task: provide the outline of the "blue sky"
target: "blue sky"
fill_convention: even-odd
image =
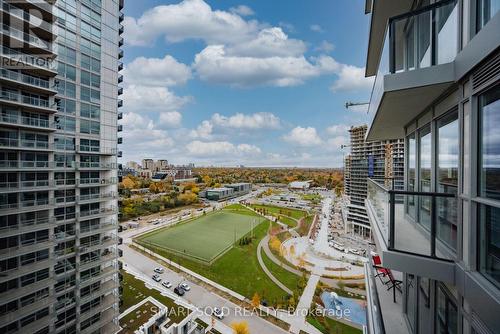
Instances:
[[[364,0],[316,0],[312,1],[268,0],[239,1],[229,0],[151,1],[127,1],[125,8],[124,109],[123,162],[145,158],[166,159],[175,164],[193,162],[198,165],[234,166],[242,164],[248,166],[340,166],[342,161],[340,145],[348,142],[348,126],[366,123],[367,119],[365,106],[348,111],[344,107],[345,101],[368,101],[373,81],[363,77],[369,19],[364,14]]]

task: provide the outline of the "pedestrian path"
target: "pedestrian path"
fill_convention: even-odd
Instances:
[[[307,284],[298,302],[294,318],[290,322],[290,327],[289,331],[292,333],[298,334],[303,328],[306,322],[306,316],[312,302],[317,285],[320,279],[319,275],[312,274],[309,279]]]
[[[293,291],[280,282],[268,269],[263,261],[261,252],[263,245],[262,247],[263,241],[267,238],[263,238],[259,243],[257,249],[257,256],[259,264],[268,277],[277,285],[283,290],[289,294],[289,295],[293,295]]]

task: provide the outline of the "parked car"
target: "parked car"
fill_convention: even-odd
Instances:
[[[172,286],[173,285],[169,282],[167,281],[163,281],[165,282],[162,282],[162,286],[164,286],[166,288],[171,288]]]
[[[180,286],[183,290],[188,291],[190,291],[190,286],[186,283],[181,283]]]
[[[221,309],[220,309],[216,307],[214,307],[213,310],[212,315],[219,319],[220,320],[222,320],[224,316],[224,315]]]
[[[160,282],[161,281],[161,277],[157,274],[156,274],[152,276],[152,279],[157,282]]]
[[[179,296],[183,296],[185,293],[184,289],[182,289],[182,288],[178,286],[179,287],[175,287],[174,289],[174,293],[175,293]]]
[[[164,271],[164,269],[160,267],[156,267],[154,270],[155,273],[162,274]]]

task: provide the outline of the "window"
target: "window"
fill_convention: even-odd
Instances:
[[[416,191],[416,142],[415,133],[408,136],[407,146],[408,158],[407,157],[408,163],[408,172],[407,191]],[[414,219],[416,218],[415,211],[415,196],[407,196],[406,212]]]
[[[76,122],[75,118],[71,117],[63,116],[55,116],[55,121],[56,127],[58,130],[62,130],[68,132],[75,132],[76,128]]]
[[[478,170],[479,182],[478,196],[493,200],[492,205],[480,204],[478,210],[479,236],[478,240],[479,248],[479,271],[485,275],[492,283],[500,287],[500,235],[498,231],[500,230],[500,204],[494,205],[500,201],[500,138],[498,135],[498,126],[500,126],[500,86],[498,85],[478,97],[479,106],[479,126],[480,128],[478,140],[480,144],[479,153],[479,163]]]
[[[429,124],[422,129],[420,130],[419,137],[419,159],[420,163],[419,170],[419,192],[431,192],[431,146],[432,148],[431,139],[431,129]],[[419,222],[429,229],[431,221],[430,213],[431,199],[429,196],[421,196],[419,199]]]
[[[453,334],[458,333],[458,324],[457,307],[455,304],[445,291],[443,286],[439,286],[437,290],[437,301],[436,324],[436,332],[444,334]]]
[[[57,102],[57,108],[58,112],[61,112],[73,115],[76,113],[76,102],[73,100],[66,99],[60,98]]]
[[[476,32],[480,31],[489,21],[500,9],[500,0],[477,0],[476,11]]]
[[[100,111],[99,106],[83,103],[81,103],[80,110],[80,116],[83,117],[97,119],[101,118],[100,117]]]
[[[100,132],[100,123],[98,122],[81,119],[80,122],[80,133],[93,134],[99,134]]]
[[[59,62],[58,63],[58,75],[64,78],[74,81],[76,81],[76,69],[74,66],[63,64],[65,63]]]
[[[437,121],[437,181],[436,188],[438,193],[451,193],[457,196],[458,192],[459,137],[458,116],[458,111],[454,111]],[[457,241],[457,200],[454,198],[440,198],[436,198],[437,210],[437,237],[448,246],[452,249],[456,251]]]

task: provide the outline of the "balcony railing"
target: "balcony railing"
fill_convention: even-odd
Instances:
[[[0,94],[0,99],[8,101],[21,103],[37,107],[46,108],[51,108],[50,105],[49,100],[43,98],[30,96],[28,95],[23,95],[16,92],[5,91],[1,91]]]
[[[1,69],[0,72],[0,76],[4,78],[16,81],[25,83],[29,85],[36,86],[41,88],[50,89],[50,84],[48,80],[33,76],[21,73],[21,72],[5,69]]]
[[[43,40],[32,34],[29,34],[5,24],[2,24],[1,28],[4,35],[7,35],[31,44],[36,46],[47,51],[52,52],[52,48],[51,43]]]
[[[52,149],[53,145],[51,143],[44,141],[26,140],[22,139],[8,138],[0,138],[0,147],[7,147],[24,148],[43,149],[47,150]]]
[[[52,28],[52,24],[48,22],[43,20],[39,17],[33,20],[34,16],[20,8],[6,2],[2,0],[0,8],[4,11],[25,21],[31,23],[30,28],[34,29],[39,28],[51,34],[53,34]]]
[[[40,169],[50,169],[54,168],[54,162],[44,161],[29,161],[7,160],[0,160],[0,169],[14,169],[12,168],[19,169]]]
[[[12,63],[16,66],[23,66],[23,68],[29,67],[37,69],[41,69],[52,72],[53,74],[57,74],[56,61],[52,57],[48,57],[44,55],[39,55],[27,54],[5,46],[0,47],[0,54],[4,57],[13,59]],[[9,66],[9,63],[6,64]]]
[[[370,103],[370,111],[380,104],[384,88],[384,75],[409,71],[452,62],[458,52],[458,0],[450,0],[439,2],[405,14],[389,19],[374,86]]]
[[[78,152],[82,152],[99,153],[107,155],[115,155],[117,151],[117,149],[116,148],[106,147],[95,146],[85,145],[78,145],[77,144],[76,149]]]
[[[457,199],[454,192],[442,192],[444,193],[395,190],[375,180],[368,179],[367,190],[368,188],[367,205],[368,210],[374,217],[375,222],[386,246],[389,250],[422,256],[452,261],[455,257],[457,234],[456,216],[457,208]]]
[[[54,186],[54,182],[49,180],[36,180],[34,181],[27,181],[5,182],[0,182],[0,191],[16,190],[21,189],[41,188],[46,187],[52,187]]]

